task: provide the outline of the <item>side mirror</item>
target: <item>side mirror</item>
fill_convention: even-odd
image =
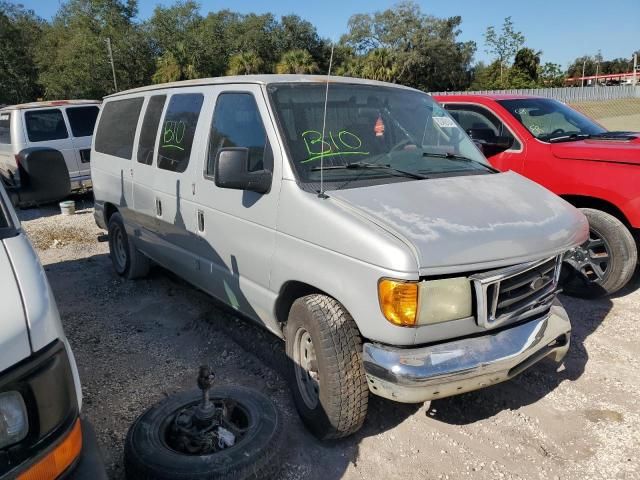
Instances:
[[[220,149],[215,160],[214,171],[214,180],[217,187],[253,191],[262,194],[267,193],[270,189],[272,181],[272,173],[267,170],[249,171],[249,151],[247,148],[232,147]]]

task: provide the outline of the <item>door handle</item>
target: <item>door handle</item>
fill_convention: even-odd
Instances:
[[[156,198],[156,215],[159,217],[163,216],[162,215],[162,207],[161,200]]]
[[[205,229],[205,224],[204,213],[202,210],[198,210],[197,213],[197,224],[198,232],[200,233],[204,233]]]

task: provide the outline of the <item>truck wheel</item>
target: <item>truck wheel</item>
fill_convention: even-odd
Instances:
[[[150,266],[148,258],[143,254],[129,241],[121,215],[118,212],[111,215],[108,224],[108,236],[110,255],[116,273],[128,279],[133,279],[143,277],[147,275]]]
[[[290,363],[288,367],[294,402],[304,423],[320,439],[344,438],[360,429],[366,416],[369,393],[362,361],[362,345],[358,329],[353,319],[340,303],[334,299],[320,294],[313,294],[297,299],[292,305],[285,329],[286,351]]]
[[[234,480],[257,480],[276,478],[281,466],[282,423],[277,409],[272,401],[257,391],[237,386],[214,386],[210,391],[210,400],[217,407],[223,408],[225,418],[222,423],[228,434],[233,434],[233,442],[230,446],[222,444],[215,427],[199,426],[201,430],[210,429],[207,434],[191,439],[184,436],[185,431],[192,433],[196,426],[181,422],[181,414],[201,402],[202,394],[199,390],[183,392],[167,397],[149,409],[132,424],[126,437],[124,449],[124,461],[127,478],[138,480],[203,480],[207,479]]]
[[[635,270],[637,262],[637,246],[629,229],[619,220],[613,216],[602,211],[588,208],[581,209],[587,218],[590,226],[589,240],[566,256],[563,271],[563,289],[568,294],[585,298],[593,298],[614,293],[626,285],[631,278]]]

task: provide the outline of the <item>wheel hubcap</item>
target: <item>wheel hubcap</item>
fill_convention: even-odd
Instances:
[[[316,354],[310,334],[306,329],[299,329],[296,333],[294,344],[294,357],[296,377],[298,388],[307,407],[313,409],[317,406],[319,399],[319,377]]]
[[[126,263],[127,256],[125,247],[124,236],[123,232],[120,228],[116,228],[114,234],[113,247],[115,259],[119,267],[122,269],[125,267]]]
[[[611,251],[609,245],[603,237],[593,230],[590,229],[589,238],[586,242],[569,253],[564,260],[573,267],[575,271],[580,273],[582,277],[587,283],[600,284],[604,282],[609,272],[609,267],[611,260]]]

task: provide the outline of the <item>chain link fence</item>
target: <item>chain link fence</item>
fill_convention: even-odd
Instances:
[[[493,90],[475,91],[441,92],[433,92],[432,95],[478,94],[476,95],[491,94],[525,95],[552,98],[563,102],[570,103],[593,101],[640,98],[640,86],[624,85],[619,86],[604,86],[582,87],[548,88],[522,89]]]

